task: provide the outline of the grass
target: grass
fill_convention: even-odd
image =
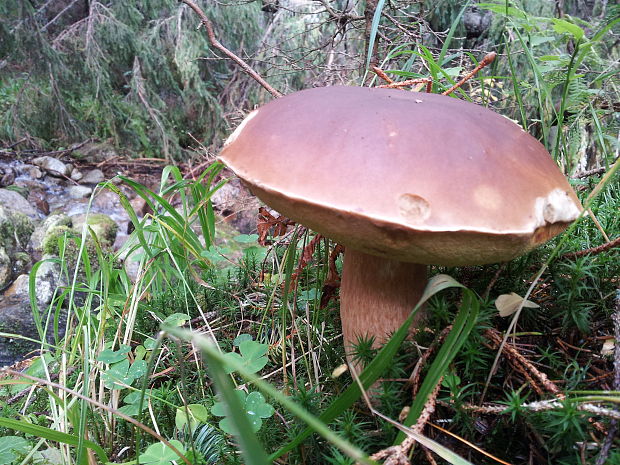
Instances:
[[[320,305],[334,244],[320,240],[306,266],[299,267],[301,255],[315,235],[301,228],[290,229],[282,236],[270,237],[271,246],[258,245],[256,234],[223,237],[210,198],[224,182],[221,164],[212,164],[194,181],[185,180],[177,167],[164,168],[158,189],[152,190],[128,178],[121,179],[148,203],[152,213],[139,219],[120,190],[111,182],[103,187],[117,192],[135,228],[124,249],[113,255],[85,229],[80,237],[60,233],[56,239],[59,273],[67,279],[47,308],[37,309],[32,278],[33,311],[40,335],[42,356],[33,358],[21,373],[6,371],[0,381],[0,463],[42,463],[52,455],[63,463],[137,463],[249,464],[284,463],[333,464],[373,463],[371,455],[411,436],[426,448],[414,447],[411,462],[422,462],[428,454],[454,464],[529,463],[594,464],[620,400],[612,388],[613,357],[602,350],[604,341],[613,339],[612,314],[618,304],[619,249],[578,257],[569,254],[596,246],[620,235],[620,185],[618,181],[617,120],[596,103],[598,97],[618,91],[600,76],[614,77],[609,62],[601,58],[606,31],[614,27],[614,18],[584,35],[585,24],[547,20],[501,2],[481,5],[500,14],[503,60],[467,92],[512,117],[541,138],[568,175],[581,171],[580,130],[589,124],[598,161],[606,173],[571,180],[591,216],[581,218],[565,233],[539,249],[505,264],[449,269],[435,268],[425,295],[430,315],[427,327],[413,342],[405,338],[412,316],[379,351],[363,340],[356,349],[366,368],[356,380],[345,369],[336,299]],[[457,39],[455,22],[439,54],[430,47],[397,45],[384,61],[402,77],[427,77],[426,65],[439,92],[453,84],[459,55],[450,51],[447,42]],[[510,317],[500,317],[494,305],[497,296],[513,292],[539,304],[540,308],[520,308]],[[419,432],[400,425],[414,426],[420,417],[429,421]],[[131,260],[138,268],[134,281],[124,265]],[[365,403],[363,391],[376,387],[370,406]],[[620,454],[612,449],[607,463],[620,463]],[[570,54],[562,51],[570,40],[576,45]]]

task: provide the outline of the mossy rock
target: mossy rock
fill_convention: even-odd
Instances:
[[[29,190],[25,187],[12,184],[13,185],[6,186],[5,189],[16,192],[26,199],[28,199]]]
[[[4,207],[0,205],[0,246],[4,246],[8,251],[13,248],[19,245],[24,245],[28,243],[30,236],[34,230],[34,223],[29,217],[22,213]]]
[[[79,214],[71,217],[73,225],[73,229],[80,235],[85,222],[86,222],[97,238],[100,243],[105,246],[113,244],[116,238],[116,235],[118,231],[118,224],[111,218],[107,215],[103,214]]]
[[[41,246],[42,252],[46,255],[59,256],[60,252],[59,247],[59,240],[64,237],[76,236],[75,231],[69,226],[63,224],[59,224],[48,229],[42,241]]]
[[[44,247],[44,245],[53,229],[59,226],[65,226],[69,227],[72,226],[72,221],[67,215],[61,212],[54,212],[47,217],[43,222],[36,227],[30,238],[29,248],[34,252],[36,259],[39,259]]]

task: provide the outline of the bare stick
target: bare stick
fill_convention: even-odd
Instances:
[[[487,66],[493,62],[497,54],[494,52],[490,52],[492,53],[487,54],[483,59],[470,73],[465,76],[458,82],[449,89],[441,94],[444,95],[449,95],[455,90],[459,88],[466,82],[472,78],[478,71]]]
[[[566,253],[561,257],[562,259],[571,258],[575,258],[583,256],[590,254],[597,254],[619,246],[620,246],[620,237],[619,237],[609,242],[596,247],[590,248],[582,251]]]
[[[513,347],[509,345],[504,345],[502,349],[504,353],[508,355],[512,359],[518,361],[518,363],[525,367],[548,391],[560,398],[564,397],[560,390],[553,382],[549,380],[547,376],[536,368],[522,355]],[[500,335],[496,330],[489,329],[485,331],[485,336],[497,346],[501,346],[502,339]]]
[[[199,6],[192,0],[178,0],[180,1],[188,6],[200,17],[202,24],[205,28],[210,43],[242,68],[243,71],[255,80],[272,95],[277,98],[281,97],[283,94],[276,90],[268,83],[242,59],[222,45],[217,39],[214,32],[213,26],[211,22]]]

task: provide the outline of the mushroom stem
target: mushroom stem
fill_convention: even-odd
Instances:
[[[345,349],[350,363],[352,346],[356,344],[359,336],[374,336],[375,340],[374,347],[381,345],[401,326],[421,297],[427,281],[427,266],[413,263],[407,263],[370,255],[354,250],[348,247],[345,253],[340,293],[340,311]],[[421,312],[416,320],[422,319]]]

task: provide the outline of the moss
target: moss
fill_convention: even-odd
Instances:
[[[22,213],[10,210],[0,206],[0,244],[3,244],[7,249],[7,251],[16,247],[17,246],[25,246],[28,242],[31,235],[34,230],[34,223],[30,218]],[[18,243],[15,242],[17,238]]]
[[[73,230],[69,227],[65,225],[59,225],[50,229],[47,233],[42,242],[42,250],[44,254],[49,255],[58,256],[60,252],[59,251],[59,239],[65,236],[69,236],[74,234]]]
[[[84,221],[86,221],[88,225],[93,231],[100,242],[104,245],[110,245],[114,242],[118,230],[118,226],[115,221],[111,219],[108,215],[102,214],[89,214],[88,216],[84,215],[76,215],[72,217],[74,230],[79,234],[81,234]]]
[[[29,191],[26,187],[20,186],[14,184],[12,185],[6,186],[5,189],[17,192],[19,194],[26,199],[28,198]]]

